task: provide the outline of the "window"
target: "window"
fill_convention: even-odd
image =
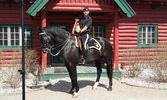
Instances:
[[[158,36],[157,38],[158,34],[158,26],[156,25],[138,25],[138,47],[152,47],[156,46],[158,40]]]
[[[23,46],[22,45],[22,31],[21,26],[17,25],[0,25],[0,47],[7,48],[14,47],[12,48],[17,47]],[[31,35],[32,27],[29,25],[25,25],[25,46],[30,47],[32,46],[31,37],[32,33]]]
[[[92,36],[94,37],[98,36],[105,37],[105,29],[104,25],[93,25],[92,28]]]

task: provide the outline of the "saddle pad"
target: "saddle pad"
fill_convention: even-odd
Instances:
[[[101,45],[96,39],[92,38],[91,39],[91,40],[87,42],[87,44],[89,48],[93,48],[99,50],[101,50],[102,46]]]
[[[87,42],[88,48],[90,49],[95,48],[93,49],[101,50],[102,46],[101,45],[96,39],[92,38],[91,37],[90,41]],[[76,47],[80,48],[82,50],[80,42],[78,41],[76,35],[75,37],[75,41]]]

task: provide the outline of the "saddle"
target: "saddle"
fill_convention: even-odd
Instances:
[[[87,42],[87,49],[95,49],[100,51],[102,47],[100,43],[94,38],[92,38],[88,41]],[[82,46],[81,41],[76,35],[75,38],[75,43],[77,48],[80,48],[81,52],[82,50]]]

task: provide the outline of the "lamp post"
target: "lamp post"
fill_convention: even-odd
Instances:
[[[24,29],[25,31],[24,26],[24,0],[16,0],[14,1],[21,4],[21,19],[22,33],[22,70],[18,70],[22,76],[22,100],[25,100],[25,62],[24,57],[25,59],[24,54],[24,36],[25,38]]]

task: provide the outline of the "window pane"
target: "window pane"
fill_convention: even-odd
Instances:
[[[29,40],[27,40],[27,44],[25,45],[30,46],[31,45],[31,41]]]
[[[142,39],[139,39],[139,43],[142,44],[143,40],[142,42]]]
[[[4,45],[3,44],[3,40],[0,40],[0,46]]]
[[[155,43],[155,39],[152,39],[152,43]]]
[[[95,26],[95,32],[98,32],[98,28],[99,27]]]
[[[0,34],[0,40],[4,39],[3,38],[3,34],[1,32]]]
[[[19,27],[15,27],[15,32],[19,32]]]
[[[8,38],[6,33],[5,35],[4,33],[4,39],[7,39]]]
[[[143,34],[143,38],[147,37],[146,36],[145,31]]]
[[[139,34],[140,39],[144,36],[142,35],[144,34],[140,33]]]
[[[148,37],[152,37],[152,33],[150,32],[148,32]]]
[[[4,27],[4,32],[7,32],[7,27]]]
[[[152,36],[155,37],[155,33],[153,31]]]
[[[148,44],[152,44],[152,42],[151,38],[148,38]]]
[[[10,30],[12,32],[14,32],[14,27],[11,27]]]
[[[4,44],[6,47],[8,43],[7,40],[4,40]]]
[[[0,32],[2,32],[2,27],[0,27]]]
[[[16,34],[15,37],[17,39],[19,39],[19,34]]]
[[[14,33],[11,33],[11,39],[14,39]]]
[[[99,30],[99,32],[103,32],[103,27],[100,27]]]
[[[14,46],[14,40],[11,40],[11,45]]]
[[[142,31],[142,27],[140,27],[139,29],[140,33]]]
[[[152,27],[152,31],[155,32],[155,27]]]
[[[148,27],[148,32],[151,32],[151,27]]]
[[[145,30],[146,32],[146,27],[142,27],[144,32]]]
[[[16,40],[16,45],[19,46],[19,40]]]
[[[143,44],[146,44],[146,42],[144,38],[143,40]]]

